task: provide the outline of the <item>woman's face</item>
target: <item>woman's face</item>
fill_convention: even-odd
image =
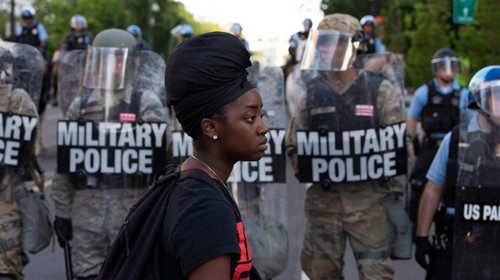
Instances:
[[[253,88],[228,105],[225,110],[226,120],[214,120],[218,138],[225,152],[225,155],[236,161],[250,161],[259,160],[268,148],[267,139],[265,135],[269,130],[263,119],[262,106],[262,101],[259,92]]]

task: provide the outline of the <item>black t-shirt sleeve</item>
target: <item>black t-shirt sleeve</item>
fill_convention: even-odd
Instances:
[[[236,230],[236,217],[233,210],[227,201],[210,198],[201,201],[186,211],[182,216],[173,230],[170,242],[174,253],[181,266],[183,275],[185,276],[194,269],[216,257],[226,254],[239,254],[239,245]]]

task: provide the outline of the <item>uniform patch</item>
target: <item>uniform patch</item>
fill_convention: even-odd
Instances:
[[[121,122],[135,122],[136,120],[136,114],[132,113],[120,113],[119,120]]]
[[[358,116],[364,116],[373,117],[374,113],[374,110],[373,105],[356,105],[355,110],[355,115]]]

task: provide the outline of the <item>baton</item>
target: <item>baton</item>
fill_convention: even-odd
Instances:
[[[71,255],[71,248],[69,244],[69,242],[66,242],[64,246],[65,267],[66,273],[66,279],[68,280],[72,280],[73,278],[72,264]]]

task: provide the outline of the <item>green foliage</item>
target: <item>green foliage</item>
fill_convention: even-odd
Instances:
[[[430,61],[434,52],[439,49],[444,47],[453,48],[452,43],[454,36],[451,23],[451,6],[447,5],[443,5],[442,1],[437,0],[433,1],[429,0],[426,4],[422,3],[416,3],[414,7],[415,11],[413,17],[407,20],[406,34],[411,39],[411,46],[407,52],[407,69],[406,74],[408,84],[415,87],[432,78],[431,66]]]
[[[54,52],[70,31],[69,20],[75,14],[81,14],[86,17],[88,24],[88,31],[94,35],[107,28],[120,28],[124,29],[131,24],[136,24],[141,27],[144,39],[152,45],[153,49],[164,57],[168,57],[170,51],[176,43],[175,38],[170,37],[170,30],[179,23],[188,23],[192,25],[196,34],[210,30],[219,29],[217,25],[200,23],[194,20],[193,15],[186,10],[183,4],[172,0],[38,0],[34,2],[37,13],[37,20],[44,24],[49,34],[49,54]]]
[[[500,27],[498,22],[498,3],[494,0],[477,0],[476,17],[477,24],[462,27],[459,32],[459,36],[456,42],[456,48],[463,59],[467,59],[470,64],[470,69],[463,74],[463,79],[466,84],[475,72],[488,65],[499,64],[500,60],[500,50],[498,46],[499,40],[498,31]]]
[[[387,50],[404,54],[407,63],[406,74],[407,84],[411,87],[415,87],[432,78],[430,63],[433,53],[440,48],[447,47],[456,50],[462,61],[465,71],[459,78],[462,85],[466,85],[471,76],[478,70],[488,65],[499,63],[500,59],[499,37],[498,4],[496,0],[476,0],[476,25],[453,25],[452,20],[452,6],[453,0],[394,0],[378,1],[322,0],[321,9],[327,14],[338,12],[344,12],[359,17],[375,9],[375,14],[383,16],[384,22],[383,26],[379,27]],[[370,3],[376,5],[370,7]]]

